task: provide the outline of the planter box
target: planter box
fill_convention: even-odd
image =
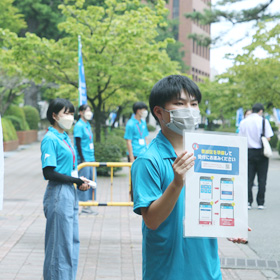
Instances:
[[[3,144],[4,148],[4,152],[16,150],[17,149],[19,145],[19,141],[17,140],[14,140],[10,141],[4,141]]]
[[[30,130],[26,131],[17,131],[17,135],[19,140],[19,144],[22,145],[29,144],[33,142],[37,141],[38,137],[38,131],[36,130]]]

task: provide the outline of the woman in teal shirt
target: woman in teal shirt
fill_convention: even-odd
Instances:
[[[78,164],[85,162],[95,162],[94,151],[94,145],[92,129],[89,121],[92,119],[93,115],[90,106],[85,104],[79,107],[79,119],[74,127],[74,137],[75,149],[77,156]],[[88,189],[90,190],[83,192],[78,190],[78,196],[80,201],[86,201],[93,200],[93,189]],[[93,179],[93,168],[89,166],[82,168],[79,172],[79,176],[83,176],[91,180]],[[88,207],[83,207],[82,212],[87,213],[95,213]]]
[[[51,125],[43,139],[41,145],[42,156],[41,157],[44,179],[49,180],[44,197],[44,212],[47,220],[45,238],[45,252],[44,269],[43,274],[45,279],[68,280],[72,280],[76,279],[79,253],[79,245],[78,206],[78,200],[77,191],[73,184],[74,182],[79,189],[84,191],[90,189],[85,177],[77,178],[77,164],[76,155],[70,139],[65,131],[71,128],[74,118],[74,106],[68,100],[57,98],[50,103],[47,113],[47,117]]]

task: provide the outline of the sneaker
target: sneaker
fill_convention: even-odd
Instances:
[[[82,209],[81,213],[91,214],[92,212],[92,208],[91,210],[90,206],[84,206]]]
[[[248,210],[251,210],[252,208],[251,203],[248,203]]]
[[[264,210],[265,208],[265,206],[263,205],[259,205],[258,208],[258,210]]]

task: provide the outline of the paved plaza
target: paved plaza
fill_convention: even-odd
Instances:
[[[18,151],[5,153],[5,175],[4,202],[3,209],[0,213],[0,280],[21,279],[42,279],[42,273],[44,253],[44,242],[45,220],[42,207],[42,202],[47,182],[43,180],[40,158],[40,142],[27,146],[21,146]],[[99,215],[85,214],[80,214],[80,238],[81,244],[79,265],[77,279],[82,280],[126,280],[141,279],[141,217],[133,213],[132,207],[93,207]],[[234,244],[224,239],[219,239],[219,252],[221,259],[223,279],[261,280],[266,279],[280,279],[280,242],[279,201],[280,193],[279,183],[280,158],[275,152],[270,164],[267,197],[267,209],[263,211],[252,209],[249,213],[249,223],[253,230],[249,235],[249,244],[245,245]],[[114,177],[113,192],[113,201],[128,201],[128,170],[124,168]],[[110,178],[98,177],[97,202],[106,202],[110,201]]]

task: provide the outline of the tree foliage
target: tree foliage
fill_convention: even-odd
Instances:
[[[58,84],[59,88],[56,92],[57,96],[68,98],[76,103],[78,99],[78,57],[77,52],[79,34],[82,39],[84,64],[87,87],[88,100],[94,110],[96,125],[96,140],[100,140],[101,124],[105,123],[106,115],[106,108],[112,104],[119,105],[128,100],[145,99],[153,84],[165,75],[178,73],[178,63],[171,61],[166,52],[167,43],[173,40],[167,39],[158,42],[154,39],[158,36],[157,27],[165,24],[164,17],[167,11],[164,7],[164,1],[159,0],[154,9],[140,5],[140,1],[136,0],[119,1],[115,0],[106,0],[103,6],[84,6],[84,1],[78,0],[73,4],[63,4],[59,6],[66,20],[59,24],[59,29],[65,32],[66,36],[57,41],[39,37],[31,33],[26,33],[26,37],[22,38],[7,30],[0,31],[0,37],[5,41],[5,48],[1,50],[2,62],[0,66],[10,75],[14,75],[19,72],[39,83],[43,80]],[[134,5],[135,9],[127,9],[130,5]]]
[[[0,3],[0,12],[1,10],[0,17],[0,28],[8,28],[10,31],[15,32],[19,32],[20,29],[25,27],[27,25],[26,24],[23,19],[23,15],[19,13],[18,9],[12,5],[13,1],[14,0],[1,0]]]
[[[245,53],[242,55],[238,55],[232,58],[234,65],[225,73],[216,77],[216,81],[208,81],[200,85],[203,95],[203,99],[209,101],[207,106],[202,104],[202,112],[205,112],[206,107],[211,110],[210,120],[217,119],[234,118],[236,110],[240,107],[246,108],[251,108],[253,104],[258,102],[264,104],[266,111],[271,112],[273,107],[280,108],[280,76],[279,72],[280,66],[280,24],[270,29],[268,24],[260,23],[259,28],[253,38],[253,42],[248,46],[244,48]],[[260,52],[262,52],[262,58],[257,57]]]
[[[235,26],[244,23],[251,22],[256,25],[261,22],[266,22],[264,21],[271,20],[280,19],[280,11],[271,11],[270,6],[278,0],[266,0],[265,3],[256,3],[255,6],[249,8],[236,10],[238,4],[242,5],[245,2],[249,2],[246,0],[218,0],[215,4],[209,5],[209,8],[203,10],[202,12],[198,11],[191,12],[186,14],[185,16],[190,19],[198,21],[202,25],[207,25],[215,23],[230,23],[231,26],[227,32],[220,33],[217,37],[212,39],[208,36],[199,35],[194,33],[189,35],[190,38],[197,40],[200,44],[208,46],[212,43],[217,44],[225,35],[228,32]],[[228,44],[232,44],[235,42],[228,42]],[[239,41],[244,38],[238,38]]]

